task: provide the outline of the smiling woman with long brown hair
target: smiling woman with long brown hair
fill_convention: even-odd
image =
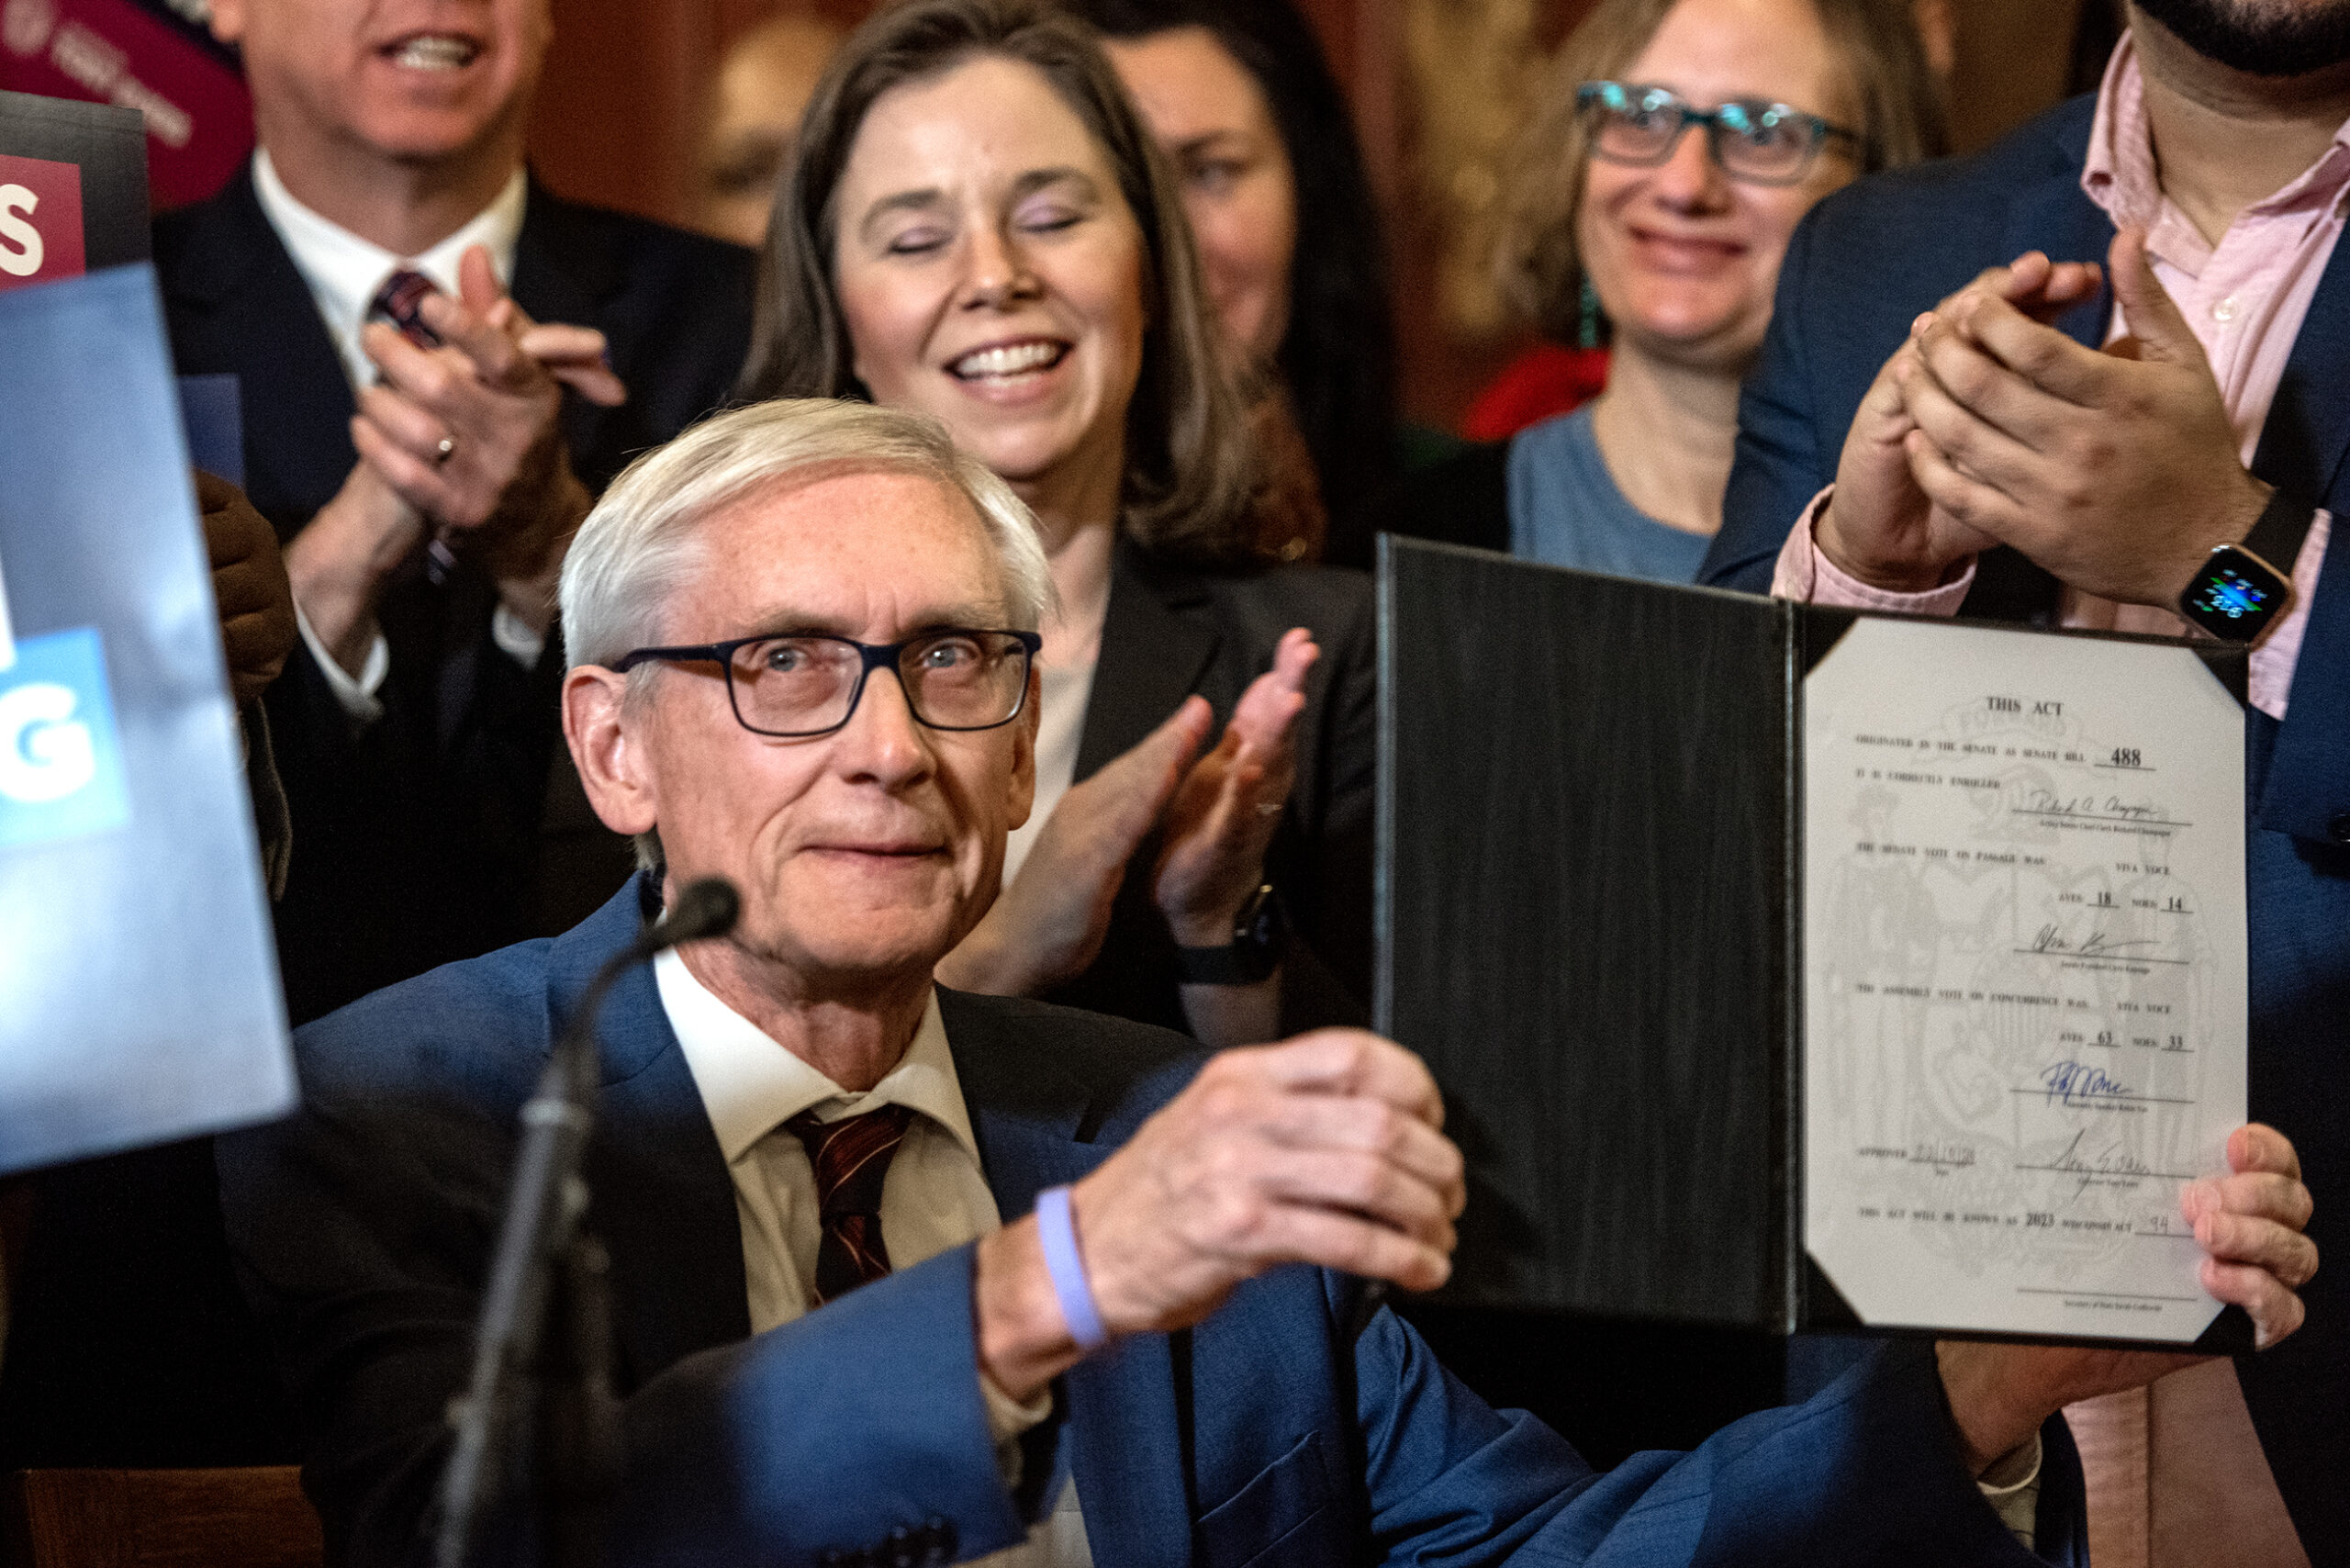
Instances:
[[[746,395],[856,397],[930,414],[1017,490],[1038,516],[1061,605],[1044,633],[1038,810],[1012,845],[1003,897],[939,974],[966,989],[1039,994],[1175,1025],[1223,1045],[1356,1014],[1368,976],[1371,654],[1368,585],[1351,574],[1267,565],[1253,554],[1255,456],[1171,177],[1099,48],[1082,25],[1029,0],[923,0],[882,11],[845,45],[812,101],[770,227]]]

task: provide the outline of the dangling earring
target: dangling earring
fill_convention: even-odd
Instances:
[[[1603,319],[1598,295],[1586,274],[1581,281],[1578,347],[1587,352],[1602,346]]]

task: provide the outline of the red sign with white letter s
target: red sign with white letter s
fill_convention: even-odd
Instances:
[[[0,290],[80,275],[85,271],[80,168],[72,163],[0,154]]]

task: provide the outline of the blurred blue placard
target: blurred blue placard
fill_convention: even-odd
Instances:
[[[0,295],[0,1172],[15,1170],[265,1119],[291,1108],[295,1089],[236,715],[230,703],[183,427],[151,270],[143,263]]]
[[[241,379],[235,373],[179,376],[176,384],[191,465],[242,487],[244,479]]]

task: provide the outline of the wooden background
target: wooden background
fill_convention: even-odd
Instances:
[[[1351,97],[1373,183],[1387,210],[1395,255],[1396,303],[1408,415],[1448,428],[1473,391],[1525,339],[1460,303],[1476,270],[1460,236],[1460,213],[1483,193],[1483,155],[1496,132],[1496,76],[1514,76],[1583,13],[1590,0],[1302,0]],[[563,194],[678,223],[689,223],[694,150],[704,87],[726,45],[763,17],[793,7],[853,24],[872,6],[865,0],[554,0],[557,34],[534,118],[532,156],[540,174]],[[1978,146],[2060,97],[2067,73],[2077,0],[1953,0],[1958,29],[1952,118],[1961,147]]]

